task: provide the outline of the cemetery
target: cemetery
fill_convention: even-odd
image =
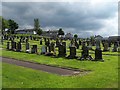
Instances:
[[[114,87],[113,88],[117,87],[118,78],[117,76],[119,68],[118,65],[118,57],[120,56],[119,51],[120,53],[119,47],[120,49],[120,42],[119,40],[115,41],[104,40],[90,39],[92,38],[82,39],[76,38],[65,40],[67,39],[59,38],[55,39],[41,36],[33,35],[26,35],[22,34],[16,35],[18,34],[8,35],[7,34],[2,36],[1,40],[2,48],[2,57],[12,58],[18,60],[22,61],[33,62],[35,63],[49,65],[57,67],[73,69],[80,70],[80,73],[78,74],[67,76],[67,77],[63,75],[63,76],[52,73],[38,72],[41,74],[37,75],[39,78],[35,77],[32,78],[38,79],[45,74],[46,77],[51,76],[51,80],[53,80],[59,78],[56,82],[61,82],[64,84],[55,84],[54,80],[51,84],[48,78],[48,80],[42,80],[44,81],[43,86],[42,86],[38,84],[34,85],[30,84],[25,86],[24,85],[16,84],[13,87],[64,87],[73,87],[68,84],[69,83],[75,87],[89,87],[87,88],[94,87],[101,87],[99,88]],[[17,73],[17,72],[19,68],[21,68],[19,71],[19,73],[23,78],[27,71],[32,74],[32,71],[30,70],[25,69],[25,70],[26,71],[22,72],[24,69],[20,67],[16,67],[14,68],[18,68],[16,71],[12,70],[13,72]],[[3,64],[3,65],[7,66],[11,67],[6,69],[8,70],[13,67],[15,67],[11,65],[4,63]],[[71,84],[71,78],[76,85],[75,86],[72,82]],[[3,82],[3,87],[7,85]],[[37,84],[38,83],[42,81],[37,80]],[[39,71],[34,71],[35,74]],[[98,80],[94,81],[95,77]],[[6,73],[4,69],[3,74]],[[27,77],[26,79],[25,83],[27,83]],[[49,85],[48,85],[46,81],[48,81]],[[10,73],[11,72],[7,72],[9,75]],[[63,80],[64,78],[65,82],[61,80]],[[12,81],[16,83],[18,82],[14,81]],[[83,81],[87,83],[82,83]],[[110,81],[112,83],[107,83]],[[88,81],[87,77],[88,78],[90,79]],[[8,85],[8,87],[11,87],[11,86]],[[28,78],[30,78],[29,76],[28,74]],[[9,81],[6,82],[10,83]]]

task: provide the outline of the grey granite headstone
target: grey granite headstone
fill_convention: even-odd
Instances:
[[[32,45],[31,52],[32,53],[37,53],[37,45]]]
[[[109,51],[109,46],[107,41],[105,42],[104,43],[104,47],[103,51]]]
[[[100,44],[100,40],[97,39],[96,42],[96,49],[101,49]]]
[[[41,54],[45,54],[47,51],[47,47],[46,46],[42,46],[41,49]]]
[[[118,44],[117,42],[114,42],[114,46],[112,51],[115,52],[117,52]]]

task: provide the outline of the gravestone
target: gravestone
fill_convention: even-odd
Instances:
[[[66,56],[66,42],[62,42],[63,47],[64,46],[63,50],[64,48],[64,52]]]
[[[81,40],[79,40],[79,45],[81,45]]]
[[[32,45],[31,52],[32,53],[37,53],[37,45]]]
[[[111,47],[111,43],[112,42],[108,41],[108,46]]]
[[[49,38],[45,43],[45,44],[48,48],[50,44]]]
[[[27,43],[29,39],[27,37],[25,40],[26,44]]]
[[[41,54],[46,54],[47,50],[47,47],[46,46],[42,46],[41,49]]]
[[[72,59],[77,58],[76,53],[76,48],[77,47],[73,46],[68,47],[70,48],[70,55],[66,58]]]
[[[93,38],[91,38],[90,41],[92,44],[92,46],[95,46],[95,39]]]
[[[48,39],[44,38],[44,42],[48,41],[46,40]]]
[[[76,39],[75,41],[75,45],[77,49],[79,49],[79,45]]]
[[[58,38],[56,41],[56,47],[58,47],[60,43]]]
[[[102,51],[100,45],[100,41],[98,40],[97,39],[96,44],[95,57],[94,61],[104,61],[102,58]]]
[[[22,47],[21,42],[18,42],[17,45],[16,51],[19,52],[21,52]]]
[[[26,53],[30,53],[30,46],[28,42],[26,44]]]
[[[9,51],[10,47],[10,42],[7,42],[7,48]]]
[[[51,42],[50,47],[50,53],[51,51],[55,52],[55,46],[54,42]]]
[[[30,36],[30,40],[32,40],[32,36]]]
[[[81,60],[92,60],[94,59],[90,56],[92,55],[89,55],[89,48],[87,46],[83,46],[82,49],[81,55],[82,54],[80,58],[78,59]]]
[[[120,52],[120,45],[118,48],[118,52]]]
[[[118,44],[117,42],[114,42],[114,46],[112,51],[115,52],[117,52]]]
[[[82,51],[85,46],[85,42],[83,40],[82,45]]]
[[[3,39],[4,39],[2,35],[1,39],[1,43],[3,46]]]
[[[71,40],[69,46],[69,48],[73,46],[75,46],[74,40]]]
[[[11,42],[11,50],[15,51],[16,49],[16,42],[12,41]]]
[[[95,61],[104,61],[102,57],[102,50],[101,49],[97,49],[96,47],[95,54]]]
[[[44,55],[49,56],[56,56],[55,47],[55,43],[53,42],[51,42],[48,47],[48,52]]]
[[[42,39],[40,39],[40,45],[42,45]]]
[[[104,47],[103,51],[109,51],[109,46],[107,41],[105,42],[104,43]]]
[[[66,55],[66,49],[65,45],[61,44],[60,44],[58,48],[58,53],[59,51],[58,56],[59,57],[65,57]]]
[[[101,49],[100,44],[100,40],[97,39],[96,42],[96,49]]]
[[[91,41],[90,43],[89,41],[89,46],[87,46],[89,50],[93,50],[92,47]]]

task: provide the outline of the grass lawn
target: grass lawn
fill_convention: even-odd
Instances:
[[[3,82],[2,84],[3,88],[103,88],[101,87],[108,88],[114,88],[118,87],[117,82],[116,71],[115,69],[112,73],[108,73],[108,72],[102,70],[90,72],[90,73],[83,76],[79,75],[75,76],[61,76],[54,74],[52,74],[45,72],[34,70],[27,68],[14,65],[3,63],[3,68],[2,66],[3,72],[3,76],[2,78]],[[109,74],[109,77],[108,75]]]
[[[3,86],[4,88],[17,87],[38,87],[42,88],[43,87],[47,88],[51,87],[60,88],[107,88],[113,88],[118,87],[118,57],[116,56],[103,56],[103,57],[105,60],[105,62],[101,62],[83,61],[74,60],[69,60],[62,58],[54,58],[46,56],[41,55],[29,54],[16,52],[3,50],[2,55],[8,57],[14,58],[22,60],[26,60],[40,63],[53,65],[60,66],[76,68],[81,69],[88,70],[92,70],[91,72],[83,76],[79,75],[75,76],[70,76],[64,77],[66,76],[61,76],[44,72],[38,72],[40,71],[25,68],[16,66],[14,65],[4,64],[3,62]],[[24,85],[21,84],[21,82],[24,82]]]
[[[43,64],[53,65],[63,67],[68,67],[81,69],[86,70],[90,70],[92,71],[84,75],[70,76],[61,76],[54,74],[52,74],[45,72],[34,70],[27,68],[22,67],[3,63],[3,68],[2,66],[3,72],[3,78],[2,76],[3,82],[3,88],[12,88],[16,87],[17,88],[21,87],[23,88],[27,87],[32,88],[117,88],[118,86],[118,68],[119,70],[118,63],[118,58],[117,56],[103,55],[105,62],[99,62],[85,61],[81,61],[73,59],[57,58],[50,57],[48,56],[32,54],[28,54],[23,52],[20,52],[8,51],[4,49],[2,51],[2,55],[0,55],[1,56],[13,58],[21,60],[23,60],[40,63]],[[32,44],[36,44],[40,46],[38,47],[42,47],[39,45],[39,41],[33,41],[35,42],[30,41]],[[6,43],[4,43],[3,48],[6,48]],[[77,55],[80,55],[82,53],[77,53]],[[91,55],[94,57],[94,54]],[[106,52],[104,53],[108,53],[110,52]],[[5,42],[7,42],[6,40]],[[110,53],[112,53],[111,51]],[[68,55],[68,52],[67,53]]]

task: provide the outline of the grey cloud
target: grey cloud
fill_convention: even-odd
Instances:
[[[91,30],[93,31],[98,30],[104,27],[104,23],[101,21],[107,19],[114,17],[115,13],[116,11],[117,13],[117,4],[115,3],[109,3],[109,2],[103,5],[98,6],[94,7],[91,6],[89,2],[88,3],[84,2],[81,2],[72,4],[60,2],[59,3],[55,2],[42,2],[38,3],[28,2],[4,2],[2,3],[3,9],[3,17],[7,18],[5,19],[10,19],[10,18],[15,20],[20,26],[21,27],[25,25],[29,25],[33,26],[34,24],[33,20],[35,19],[33,18],[39,18],[41,25],[43,28],[46,27],[50,27],[52,26],[66,28],[74,28],[75,31],[74,32],[82,31],[86,30],[85,31]]]

